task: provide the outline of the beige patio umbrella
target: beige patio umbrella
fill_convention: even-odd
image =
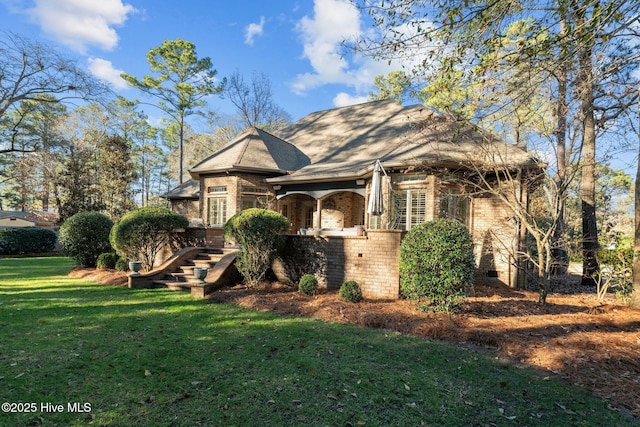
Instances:
[[[373,173],[368,206],[367,212],[371,215],[378,216],[382,215],[383,211],[383,200],[382,181],[381,177],[382,167],[379,160],[376,160]]]

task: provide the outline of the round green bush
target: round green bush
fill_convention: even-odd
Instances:
[[[103,253],[110,252],[112,248],[109,242],[109,236],[113,223],[107,216],[97,212],[80,212],[67,219],[60,228],[59,233],[59,240],[64,252],[74,260],[77,264],[87,267],[95,267],[98,256]]]
[[[339,292],[340,297],[343,301],[356,303],[362,301],[363,297],[361,289],[359,285],[356,281],[345,281],[341,286]]]
[[[313,295],[316,291],[318,287],[318,282],[315,276],[311,274],[304,274],[300,279],[298,286],[298,290],[302,293],[308,295]]]
[[[466,226],[456,220],[446,219],[440,219],[412,227],[402,241],[400,251],[400,292],[406,298],[416,301],[419,307],[425,311],[429,310],[450,312],[457,307],[471,289],[475,270],[475,260],[473,252],[473,242]]]
[[[115,269],[116,261],[117,263],[118,255],[114,252],[108,252],[99,255],[97,259],[96,267],[103,269]]]
[[[122,257],[118,257],[118,258],[115,265],[115,269],[118,271],[128,271],[129,268],[127,259]]]
[[[265,209],[252,208],[243,211],[230,218],[224,226],[224,235],[226,240],[234,240],[242,248],[236,258],[235,265],[249,286],[255,286],[264,278],[284,240],[283,234],[289,230],[290,225],[288,219],[277,212]]]
[[[0,228],[0,254],[7,255],[39,254],[53,251],[58,238],[56,233],[52,230],[48,229],[32,227],[12,227],[10,228]]]
[[[153,267],[156,256],[163,247],[170,244],[175,230],[188,227],[189,222],[187,218],[166,208],[147,207],[134,210],[124,215],[113,227],[110,234],[110,241],[117,254],[128,259],[142,262],[143,270],[148,271]]]

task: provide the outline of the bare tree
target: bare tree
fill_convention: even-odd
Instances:
[[[630,305],[635,308],[640,309],[640,184],[640,98],[639,96],[638,107],[638,126],[636,129],[636,133],[639,137],[638,144],[638,153],[639,159],[637,164],[635,182],[635,187],[634,194],[635,198],[634,205],[634,227],[633,260],[633,290]],[[640,88],[638,88],[638,92],[640,95]]]
[[[70,99],[96,100],[109,93],[109,89],[94,78],[79,68],[73,60],[66,58],[58,53],[51,47],[10,32],[5,32],[0,40],[0,120],[4,120],[7,112],[13,109],[23,101],[32,101],[44,103],[55,103]],[[0,153],[20,151],[11,138],[0,142]]]
[[[246,82],[243,76],[236,70],[229,78],[225,93],[228,98],[236,108],[246,127],[259,126],[263,127],[267,130],[274,130],[282,127],[288,124],[291,120],[290,116],[274,102],[269,78],[263,73],[253,73],[252,78],[250,82]]]
[[[481,131],[474,125],[467,122],[464,126],[477,131],[484,137],[480,140],[468,140],[463,137],[464,130],[452,133],[451,137],[453,144],[466,144],[464,159],[452,163],[448,171],[444,171],[447,175],[456,177],[456,181],[466,195],[473,198],[491,198],[495,211],[504,212],[506,222],[511,225],[516,234],[495,230],[491,230],[491,240],[509,255],[514,267],[526,273],[529,280],[538,286],[539,302],[545,305],[547,296],[550,290],[555,259],[553,254],[555,246],[554,232],[560,219],[562,194],[558,192],[553,179],[545,172],[546,164],[531,155],[526,161],[508,145]],[[535,193],[538,209],[530,209],[531,199]],[[430,166],[425,164],[417,167],[428,170]],[[529,244],[525,243],[525,235],[529,236]]]

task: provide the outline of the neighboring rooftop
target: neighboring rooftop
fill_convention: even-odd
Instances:
[[[27,222],[32,224],[35,226],[40,226],[47,227],[54,226],[59,217],[57,213],[53,212],[35,211],[26,212],[20,211],[10,211],[0,210],[0,222],[2,226],[12,226],[19,223],[22,224],[19,226],[25,226]]]

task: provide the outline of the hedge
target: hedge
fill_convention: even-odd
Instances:
[[[57,240],[57,235],[53,230],[42,228],[28,227],[0,228],[0,254],[5,255],[40,254],[54,251]]]

